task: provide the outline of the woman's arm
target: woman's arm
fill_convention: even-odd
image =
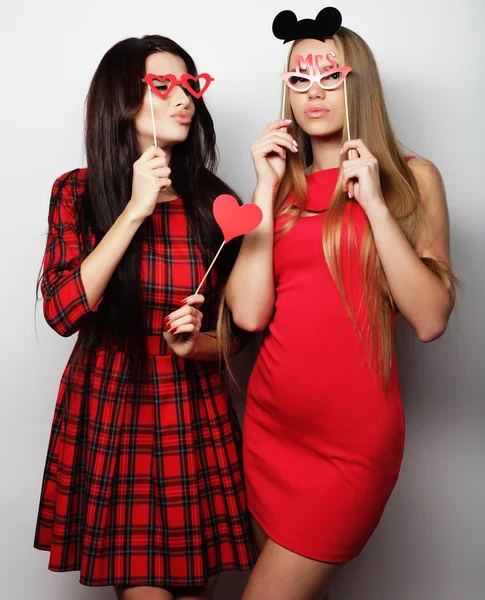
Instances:
[[[257,175],[257,185],[251,201],[261,208],[263,215],[262,223],[252,232],[245,236],[237,259],[228,281],[226,291],[226,300],[236,326],[245,331],[252,332],[263,330],[269,322],[274,310],[273,247],[274,239],[274,202],[278,188],[286,169],[286,150],[297,152],[296,143],[287,132],[289,121],[281,120],[269,125],[261,137],[250,148]]]
[[[273,220],[274,192],[270,189],[256,189],[251,200],[262,209],[263,219],[261,223],[254,231],[245,235],[238,257],[229,277],[226,289],[226,300],[236,326],[246,331],[253,332],[263,330],[269,321],[274,309],[273,249],[274,230]]]
[[[161,189],[169,186],[171,182],[168,178],[171,170],[166,166],[166,155],[160,148],[151,147],[134,163],[133,172],[133,184],[132,197],[124,210],[97,246],[81,264],[81,275],[90,307],[96,305],[101,298],[116,268],[120,262],[138,229],[146,218],[151,215],[156,205],[158,196]]]
[[[429,227],[418,240],[415,250],[411,247],[398,224],[387,209],[372,211],[368,214],[380,259],[394,300],[399,310],[415,330],[422,342],[434,341],[445,332],[450,314],[453,308],[453,297],[443,281],[426,266],[420,258],[430,258],[449,265],[449,230],[447,206],[444,190],[438,169],[430,162],[423,159],[412,159],[409,164],[415,174]]]
[[[77,213],[74,204],[74,188],[77,184],[75,171],[57,180],[53,188],[49,213],[49,231],[44,260],[44,272],[41,283],[46,321],[55,331],[64,336],[73,335],[79,328],[81,319],[98,307],[104,292],[116,268],[123,256],[137,230],[148,215],[154,210],[160,189],[170,183],[168,177],[170,170],[165,165],[165,154],[161,149],[153,147],[146,151],[134,165],[134,172],[132,196],[125,210],[115,222],[97,246],[86,258],[82,260],[80,232]]]
[[[80,271],[88,303],[91,309],[98,304],[116,268],[124,255],[136,232],[144,220],[139,218],[129,210],[125,210],[116,221],[94,250],[90,253],[82,263]]]
[[[432,258],[445,264],[449,265],[449,231],[447,205],[443,185],[437,168],[429,161],[422,159],[412,159],[409,164],[415,174],[429,227],[418,240],[415,250],[410,244],[396,221],[388,209],[380,192],[380,185],[376,186],[375,179],[379,177],[377,161],[368,151],[360,140],[347,143],[359,152],[361,158],[351,161],[346,161],[344,182],[355,176],[359,182],[355,192],[356,198],[363,206],[370,223],[379,257],[393,298],[399,310],[414,329],[421,341],[428,342],[440,337],[446,329],[449,317],[453,307],[453,295],[443,280],[431,271],[420,258]],[[346,143],[344,151],[349,150]]]

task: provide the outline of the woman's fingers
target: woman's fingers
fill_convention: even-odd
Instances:
[[[186,317],[190,317],[195,318],[202,319],[202,314],[196,307],[192,306],[184,306],[184,307],[173,312],[165,318],[165,323],[172,323],[178,319]]]
[[[350,159],[374,157],[370,151],[361,139],[356,139],[354,140],[349,140],[345,142],[341,150],[341,154],[348,152],[350,152]]]
[[[169,178],[169,177],[171,173],[171,169],[167,167],[161,167],[163,168],[154,169],[152,170],[152,174],[160,178]]]
[[[348,196],[350,199],[354,198],[354,181],[352,180],[350,180],[347,187]]]
[[[201,294],[192,294],[181,301],[181,304],[188,306],[192,306],[199,307],[204,303],[205,299],[205,297]]]
[[[205,299],[202,294],[193,294],[182,300],[183,306],[170,314],[165,319],[165,331],[172,329],[177,321],[181,319],[186,319],[180,324],[192,323],[196,321],[200,323],[202,322],[203,314],[198,308],[204,303]]]
[[[274,148],[277,147],[281,150],[287,149],[293,152],[297,152],[298,150],[296,143],[294,144],[290,140],[285,138],[281,138],[277,136],[272,136],[257,142],[253,145],[251,150],[253,155],[264,156],[271,152],[275,152]],[[279,151],[276,153],[281,154]]]
[[[282,131],[277,131],[263,136],[258,140],[254,143],[263,143],[267,141],[271,141],[283,144],[290,148],[293,146],[299,147],[297,142],[292,135],[289,134]]]
[[[152,170],[158,168],[168,168],[167,164],[166,163],[166,159],[163,157],[155,157],[145,163],[144,164],[145,168],[149,170]]]
[[[196,327],[195,325],[191,324],[185,324],[187,325],[183,325],[179,326],[169,333],[173,335],[178,335],[186,333],[187,334],[194,334],[194,333],[198,334],[200,330],[200,327]]]
[[[157,158],[162,158],[166,160],[166,153],[161,148],[154,146],[150,146],[140,157],[137,162],[144,163],[148,162],[154,158],[159,157]]]
[[[191,315],[185,315],[185,316],[169,321],[166,325],[164,330],[169,332],[173,334],[179,333],[182,327],[189,326],[193,326],[194,330],[200,331],[202,319]]]
[[[289,126],[292,122],[292,120],[288,119],[280,119],[280,120],[273,122],[268,125],[264,131],[264,133],[276,131]]]
[[[361,175],[376,170],[378,171],[378,161],[373,156],[369,158],[363,158],[355,160],[343,161],[342,165],[343,173],[347,175],[347,174],[354,173]]]

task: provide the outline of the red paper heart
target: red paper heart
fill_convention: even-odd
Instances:
[[[203,95],[208,88],[210,84],[214,79],[210,75],[206,73],[202,73],[195,77],[189,74],[184,74],[180,77],[184,85],[188,90],[194,97],[199,98]],[[192,88],[190,84],[190,80],[194,81],[198,81],[203,78],[206,82],[203,88],[198,92]]]
[[[150,74],[145,77],[144,81],[146,80],[149,85],[156,95],[163,99],[166,99],[177,83],[177,79],[175,75],[169,74],[163,76],[159,76],[154,74]],[[159,82],[164,83],[168,80],[170,81],[170,84],[166,91],[164,92],[157,88],[153,80],[158,80]]]
[[[232,195],[224,194],[216,198],[213,205],[213,213],[216,221],[222,230],[225,243],[238,236],[246,234],[253,230],[261,223],[263,215],[261,209],[257,206],[253,204],[247,204],[240,206],[237,200]]]

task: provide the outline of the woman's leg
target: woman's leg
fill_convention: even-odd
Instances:
[[[115,590],[118,600],[174,600],[174,595],[165,589],[154,587],[141,586],[127,587],[115,586]]]
[[[268,539],[267,535],[252,514],[250,512],[250,522],[257,548],[260,555]]]
[[[206,585],[200,588],[173,588],[172,591],[176,600],[212,600],[215,587],[217,582],[218,577],[217,575],[210,578],[209,579]]]
[[[251,514],[251,520],[256,543],[261,553],[245,590],[242,600],[291,600],[330,600],[329,587],[344,564],[323,563],[303,557],[284,548],[268,538],[255,518]]]
[[[153,587],[138,586],[136,587],[123,587],[115,586],[115,590],[118,600],[212,600],[214,590],[218,577],[217,575],[210,578],[205,586],[196,588],[188,588],[176,587],[165,589]]]

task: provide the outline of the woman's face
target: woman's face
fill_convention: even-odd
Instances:
[[[300,127],[310,136],[332,136],[338,134],[343,128],[345,117],[345,107],[343,83],[333,90],[325,90],[314,81],[311,87],[307,92],[299,92],[288,88],[289,99],[295,118]],[[311,39],[299,41],[294,47],[290,58],[289,71],[297,71],[296,55],[302,56],[304,61],[311,54],[315,65],[315,56],[320,54],[323,58],[319,59],[318,63],[322,73],[326,65],[331,66],[326,57],[331,51],[337,56],[333,57],[339,66],[343,66],[334,41],[330,39],[324,42]],[[310,74],[310,68],[303,69],[303,64],[300,68],[301,73]]]
[[[151,91],[156,132],[158,145],[162,148],[169,148],[186,140],[190,129],[191,121],[195,112],[195,106],[191,94],[182,86],[176,85],[165,99],[160,98],[157,94]],[[146,60],[146,73],[161,75],[174,74],[179,81],[182,74],[187,73],[187,68],[184,61],[178,56],[164,52],[157,52],[149,56]],[[145,93],[142,105],[135,119],[138,141],[141,148],[146,148],[154,142],[149,90],[149,86],[145,84]],[[154,84],[163,92],[168,88],[161,82],[154,80]]]

